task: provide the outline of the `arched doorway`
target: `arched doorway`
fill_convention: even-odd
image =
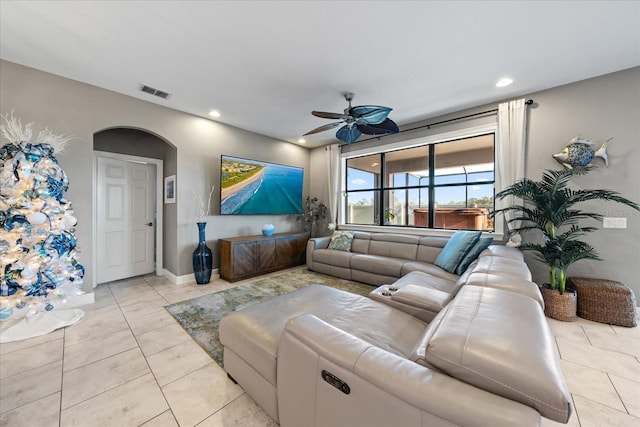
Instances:
[[[162,138],[144,130],[128,128],[111,128],[94,133],[94,172],[95,176],[94,199],[94,264],[96,268],[93,286],[97,284],[153,272],[159,275],[163,274],[165,246],[173,244],[166,241],[165,231],[171,218],[176,218],[169,211],[175,211],[175,205],[163,205],[163,177],[175,174],[177,159],[175,147]]]

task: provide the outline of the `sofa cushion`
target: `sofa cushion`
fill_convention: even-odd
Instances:
[[[416,343],[427,328],[427,323],[409,314],[393,308],[385,304],[366,297],[361,297],[347,306],[335,311],[331,316],[318,316],[330,324],[369,343],[392,353],[407,358],[413,351]],[[330,288],[333,292],[345,292],[336,289]]]
[[[381,256],[360,254],[355,254],[351,257],[350,264],[352,269],[364,271],[371,273],[395,277],[400,277],[403,264],[407,261],[404,260],[385,256]]]
[[[469,265],[476,259],[477,259],[481,252],[484,250],[492,243],[493,239],[492,237],[480,237],[477,242],[473,245],[459,263],[456,268],[455,273],[459,275],[465,272]]]
[[[482,233],[478,231],[463,231],[459,230],[454,233],[436,258],[434,264],[451,273],[455,273],[456,268],[459,263],[478,240]]]
[[[312,254],[314,263],[316,262],[320,263],[327,264],[338,267],[350,268],[350,258],[354,255],[353,253],[328,249],[317,249]]]
[[[529,296],[538,302],[544,310],[544,302],[540,291],[538,285],[530,281],[519,279],[515,279],[511,277],[487,273],[470,273],[466,280],[466,285],[487,287],[509,291]]]
[[[425,273],[431,276],[437,277],[449,280],[453,282],[458,281],[458,276],[443,269],[433,264],[426,263],[414,261],[409,261],[404,264],[402,268],[401,275],[404,276],[410,272],[417,271]]]
[[[405,286],[412,285],[436,289],[443,292],[452,293],[452,292],[456,286],[456,281],[446,278],[435,276],[422,271],[412,271],[399,279],[393,283],[393,286],[397,288],[401,288]]]
[[[327,249],[350,252],[353,239],[353,233],[348,231],[334,231]]]
[[[434,318],[425,335],[425,359],[427,363],[462,381],[510,399],[518,401],[534,408],[544,416],[553,420],[566,423],[571,413],[571,398],[561,372],[555,343],[544,314],[537,302],[526,296],[496,289],[473,286],[464,286],[453,301]]]

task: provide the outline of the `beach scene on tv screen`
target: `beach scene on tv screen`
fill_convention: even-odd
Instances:
[[[302,212],[303,168],[294,167],[227,156],[221,156],[221,201],[220,210],[222,214],[298,214]]]

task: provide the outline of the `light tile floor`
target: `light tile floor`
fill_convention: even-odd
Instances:
[[[207,285],[188,284],[177,286],[160,277],[145,276],[98,286],[95,290],[96,304],[82,307],[86,314],[78,324],[41,337],[0,345],[0,425],[8,427],[55,426],[146,426],[273,426],[277,425],[238,387],[228,380],[225,373],[191,338],[164,309],[165,305],[239,285],[216,280]],[[601,324],[584,320],[568,323],[549,319],[561,356],[561,365],[576,408],[568,425],[581,427],[640,426],[640,327],[632,329]],[[559,426],[559,424],[543,419],[543,426]]]

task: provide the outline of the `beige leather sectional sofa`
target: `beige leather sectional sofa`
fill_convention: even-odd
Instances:
[[[313,285],[226,316],[220,323],[220,339],[224,346],[224,368],[269,415],[284,426],[539,426],[543,417],[566,423],[571,413],[571,400],[560,369],[555,344],[543,312],[543,302],[518,249],[491,245],[460,276],[442,271],[432,263],[447,239],[359,233],[350,253],[334,254],[323,248],[324,239],[311,239],[307,251],[308,268],[378,285],[367,298],[320,285]],[[414,251],[399,245],[415,245]]]

